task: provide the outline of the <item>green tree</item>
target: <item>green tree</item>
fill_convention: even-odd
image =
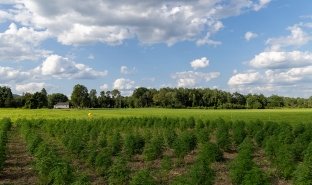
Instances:
[[[98,106],[98,104],[97,91],[95,89],[91,89],[89,95],[90,103],[90,107],[95,108],[99,107]]]
[[[75,107],[81,108],[85,108],[90,106],[90,99],[89,97],[88,90],[85,86],[78,84],[74,86],[73,91],[71,97],[71,101]]]
[[[48,95],[48,106],[49,108],[53,108],[54,105],[60,102],[66,102],[68,101],[68,97],[66,95],[59,93],[56,93]]]

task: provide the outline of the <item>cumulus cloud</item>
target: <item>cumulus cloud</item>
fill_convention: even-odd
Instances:
[[[68,58],[63,57],[58,55],[51,55],[45,59],[41,65],[34,69],[34,73],[35,72],[45,76],[50,76],[61,79],[63,78],[74,79],[92,79],[100,77],[103,77],[107,75],[107,71],[97,71],[83,64],[74,62]]]
[[[129,79],[121,78],[115,80],[113,85],[113,89],[124,90],[133,90],[134,88],[135,82]]]
[[[182,1],[178,0],[164,1],[160,1],[148,0],[144,1],[136,0],[123,0],[117,1],[109,0],[105,1],[93,0],[56,0],[49,2],[39,0],[25,1],[7,1],[10,3],[16,3],[15,9],[8,12],[11,15],[6,15],[6,19],[10,19],[24,25],[46,29],[55,36],[60,43],[68,45],[76,45],[87,44],[95,42],[100,42],[113,45],[121,44],[127,39],[138,38],[140,42],[145,44],[164,43],[171,45],[181,41],[195,41],[198,45],[207,44],[217,45],[221,43],[210,38],[218,31],[223,27],[222,20],[228,17],[238,15],[248,10],[259,10],[268,4],[271,0],[260,0],[259,2],[236,0],[228,1],[220,0],[206,1],[208,0],[190,1]]]
[[[275,69],[288,68],[312,65],[312,53],[310,52],[293,51],[289,52],[275,51],[269,51],[267,52],[263,52],[257,55],[250,61],[250,65],[255,68],[262,68]]]
[[[42,82],[38,83],[32,82],[31,83],[21,84],[16,84],[16,87],[15,88],[17,92],[21,93],[25,93],[27,92],[32,93],[37,92],[42,90],[42,88],[46,88],[47,86],[48,85]]]
[[[136,68],[134,67],[131,69],[126,66],[121,66],[120,71],[121,74],[125,75],[134,74],[136,72]]]
[[[44,31],[37,31],[32,28],[28,28],[24,27],[18,28],[16,24],[12,23],[4,32],[0,33],[0,61],[17,61],[32,60],[36,60],[45,56],[50,52],[45,50],[39,49],[39,44],[50,36],[48,32]]]
[[[279,37],[275,38],[269,38],[266,42],[266,44],[270,46],[269,50],[277,51],[289,46],[299,47],[306,44],[310,41],[311,41],[312,37],[308,34],[298,25],[295,25],[288,28],[288,29],[291,33],[290,35],[286,36]]]
[[[220,73],[218,72],[214,72],[206,73],[190,71],[187,71],[183,72],[178,72],[173,75],[171,77],[177,81],[177,86],[180,87],[194,87],[198,84],[203,81],[206,82],[211,81],[211,80],[219,77],[220,75]]]
[[[122,95],[126,95],[127,96],[131,94],[135,88],[135,81],[128,79],[122,78],[118,78],[120,79],[116,79],[113,84],[113,89],[116,89],[120,91]]]
[[[196,70],[196,69],[201,68],[203,68],[208,67],[209,63],[209,60],[205,57],[201,57],[203,58],[193,60],[191,63],[190,62],[192,68]]]
[[[1,79],[0,77],[0,82],[4,83],[15,82],[20,82],[28,79],[31,78],[31,74],[30,72],[26,72],[16,69],[9,67],[1,67],[0,65],[0,73]]]
[[[249,32],[249,31],[245,33],[244,37],[246,41],[249,41],[258,37],[258,34],[251,32]]]

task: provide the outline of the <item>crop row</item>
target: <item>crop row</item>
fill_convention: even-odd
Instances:
[[[6,145],[8,141],[8,134],[7,134],[10,129],[11,125],[11,123],[10,119],[6,118],[5,118],[0,121],[0,172],[3,169],[6,158],[6,153],[7,148]]]
[[[57,155],[55,150],[51,147],[39,136],[37,132],[34,131],[34,126],[29,121],[23,120],[18,120],[17,123],[20,128],[22,136],[25,138],[27,144],[27,148],[30,153],[35,157],[34,166],[36,170],[40,180],[40,184],[71,184],[88,184],[88,180],[84,176],[76,177],[72,168],[69,163],[61,159],[61,157]]]
[[[76,155],[107,180],[108,184],[160,184],[213,184],[214,172],[211,168],[211,164],[217,161],[222,161],[223,152],[234,152],[239,154],[230,164],[230,176],[233,184],[268,184],[275,175],[288,180],[292,180],[296,184],[300,184],[312,178],[310,173],[312,146],[308,147],[312,140],[312,126],[303,124],[291,125],[284,123],[266,122],[256,121],[248,123],[242,121],[226,122],[221,119],[206,122],[192,118],[186,119],[170,118],[122,118],[118,119],[70,120],[31,120],[31,127],[36,127],[62,143],[68,151]],[[272,168],[276,168],[277,174],[266,174],[253,162],[254,150],[264,150],[266,156],[272,163]],[[173,179],[168,179],[172,170],[181,167],[188,170]],[[137,168],[130,165],[136,162],[138,158],[143,165]],[[152,163],[160,160],[161,165],[153,170]],[[186,158],[191,154],[195,159],[187,163]]]

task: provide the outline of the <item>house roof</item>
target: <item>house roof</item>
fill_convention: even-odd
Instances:
[[[69,105],[69,102],[60,102],[56,104],[54,105],[56,106],[60,106]]]

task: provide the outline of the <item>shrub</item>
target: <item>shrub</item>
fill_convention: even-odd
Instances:
[[[109,177],[108,176],[108,181],[109,185],[124,185],[128,184],[130,171],[127,165],[127,163],[122,156],[118,156],[113,163],[113,164],[108,171]]]
[[[235,122],[232,126],[233,135],[233,139],[235,144],[238,145],[243,142],[244,138],[246,137],[245,124],[244,122]]]
[[[106,177],[108,172],[109,167],[112,165],[111,152],[107,149],[105,149],[98,153],[98,154],[95,159],[95,165],[96,169],[102,176]]]
[[[295,173],[294,180],[294,184],[297,185],[311,185],[312,183],[312,142],[311,142],[308,147],[306,151],[305,152],[303,163],[299,165]]]
[[[172,129],[166,129],[164,132],[164,139],[167,146],[171,148],[173,147],[175,140],[177,136],[176,132]]]
[[[220,150],[216,144],[210,143],[205,143],[205,144],[201,146],[199,151],[198,158],[197,160],[204,161],[208,162],[206,163],[211,163],[217,161],[221,161],[223,158],[223,154],[221,150]]]
[[[129,156],[131,156],[135,154],[139,154],[142,153],[142,149],[143,149],[145,143],[144,138],[139,135],[136,135],[130,134],[126,136],[125,141],[124,147],[125,153]]]
[[[269,185],[269,179],[267,175],[256,166],[253,166],[253,168],[245,174],[243,178],[242,185]]]
[[[149,170],[145,169],[143,170],[141,170],[135,173],[131,180],[129,184],[132,185],[155,185],[157,184],[155,180],[150,174]]]
[[[116,156],[121,150],[122,148],[121,134],[120,136],[119,132],[117,132],[115,133],[114,134],[111,139],[111,141],[109,145],[109,147],[110,147],[112,151],[112,155]]]
[[[178,177],[173,181],[172,185],[212,185],[214,180],[214,173],[212,169],[211,170],[210,165],[202,161],[197,161],[187,173],[183,175]]]
[[[145,146],[143,154],[145,159],[145,160],[149,161],[154,160],[161,156],[163,148],[163,139],[159,136],[154,136],[149,143]]]
[[[174,148],[173,146],[175,152],[178,157],[184,157],[186,154],[194,149],[195,149],[196,145],[197,145],[196,140],[196,138],[194,134],[190,132],[186,131],[185,131],[181,133],[175,141],[174,146]]]
[[[220,123],[220,125],[218,125],[216,134],[217,144],[219,148],[225,151],[228,151],[230,149],[231,145],[230,137],[229,135],[229,131],[228,127],[224,123]]]
[[[281,145],[278,149],[276,157],[276,159],[274,162],[276,165],[281,176],[287,179],[290,179],[292,176],[295,169],[295,164],[294,155],[292,151],[291,145]]]

